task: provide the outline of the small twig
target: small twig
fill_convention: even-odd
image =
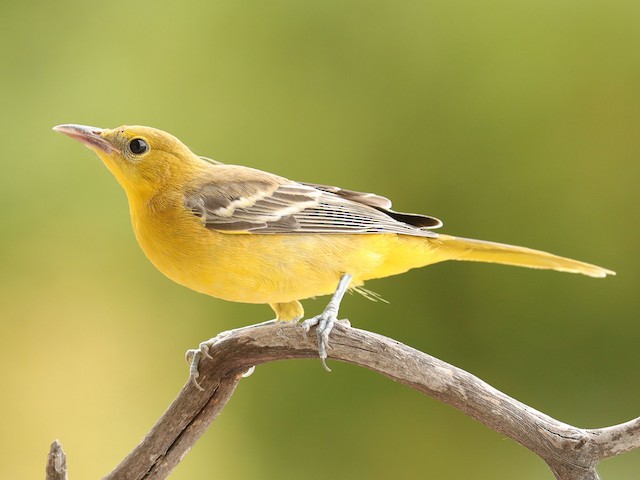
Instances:
[[[66,456],[60,443],[57,439],[51,444],[46,467],[46,480],[67,480],[67,475]]]
[[[538,455],[546,462],[559,480],[598,480],[595,467],[600,460],[640,447],[640,418],[623,424],[599,429],[582,429],[558,421],[508,396],[467,372],[391,339],[369,332],[352,328],[339,321],[332,333],[329,358],[362,366],[393,379],[460,410],[491,428],[513,439]],[[298,324],[277,324],[244,329],[228,335],[210,350],[211,359],[203,359],[199,366],[200,376],[197,381],[205,390],[201,392],[188,382],[163,416],[139,445],[104,479],[113,480],[165,479],[213,421],[234,392],[243,372],[253,366],[271,361],[298,358],[318,358],[314,334],[306,335]]]

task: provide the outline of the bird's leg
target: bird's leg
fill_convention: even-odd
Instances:
[[[324,368],[328,371],[330,371],[326,364],[327,353],[327,349],[329,342],[329,335],[335,324],[342,299],[352,278],[351,274],[345,273],[341,277],[337,287],[329,303],[321,314],[306,320],[301,324],[306,333],[311,327],[317,325],[318,352]]]
[[[199,344],[198,349],[191,349],[186,352],[185,357],[187,362],[190,366],[190,379],[195,387],[202,391],[204,390],[197,381],[199,375],[198,366],[203,357],[211,359],[212,358],[209,352],[210,348],[224,339],[233,334],[251,328],[269,325],[276,323],[277,319],[267,321],[222,332],[210,339]]]

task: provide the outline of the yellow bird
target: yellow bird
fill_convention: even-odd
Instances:
[[[196,155],[178,139],[164,131],[142,126],[126,126],[110,129],[68,124],[56,126],[55,130],[79,141],[93,149],[125,190],[129,203],[131,219],[136,238],[147,257],[163,274],[178,283],[199,292],[230,301],[269,304],[275,312],[276,320],[297,321],[303,318],[301,299],[334,293],[324,313],[302,323],[306,329],[317,324],[319,352],[324,361],[329,333],[337,317],[340,301],[347,288],[358,290],[366,280],[396,275],[410,269],[448,260],[480,261],[585,274],[592,277],[604,277],[615,273],[594,265],[523,247],[456,237],[432,232],[443,224],[434,217],[392,211],[390,200],[382,196],[322,185],[292,181],[273,174],[242,166],[226,165]]]

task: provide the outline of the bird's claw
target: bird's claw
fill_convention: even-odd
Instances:
[[[325,370],[331,372],[326,363],[327,353],[327,349],[329,345],[329,336],[335,324],[338,320],[337,317],[340,303],[345,293],[352,278],[351,274],[345,273],[341,277],[335,292],[329,303],[323,312],[319,315],[303,321],[301,325],[305,333],[309,331],[311,327],[316,326],[316,333],[318,341],[318,353]]]
[[[312,326],[316,326],[316,332],[318,344],[318,353],[324,369],[330,372],[332,370],[326,365],[327,351],[329,344],[329,336],[337,320],[337,310],[330,304],[321,314],[313,317],[302,322],[301,326],[306,333],[308,333]]]
[[[186,352],[186,359],[190,366],[189,370],[190,372],[189,379],[193,386],[199,390],[204,392],[204,390],[198,382],[197,379],[199,376],[198,366],[200,362],[202,355],[202,351],[198,349],[191,349]]]
[[[233,334],[245,330],[261,326],[273,325],[277,320],[270,320],[258,324],[246,326],[231,330],[222,332],[210,339],[199,344],[198,348],[189,350],[186,352],[185,357],[187,362],[190,366],[190,381],[199,391],[205,391],[196,379],[199,377],[199,365],[203,358],[211,359],[213,358],[209,352],[211,348]],[[249,376],[253,370],[249,369],[245,374],[245,376]]]
[[[222,332],[215,337],[200,343],[197,349],[191,349],[186,352],[185,358],[190,367],[190,381],[199,391],[204,391],[204,388],[198,383],[197,379],[199,376],[199,365],[203,357],[210,359],[214,358],[210,355],[209,351],[214,345],[228,336],[232,332]]]

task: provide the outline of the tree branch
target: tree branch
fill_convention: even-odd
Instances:
[[[467,372],[391,339],[374,333],[352,328],[342,321],[333,330],[330,341],[329,358],[358,365],[379,373],[450,405],[460,410],[491,428],[513,439],[538,455],[546,462],[559,480],[598,480],[595,465],[601,460],[640,447],[640,418],[623,424],[599,429],[582,429],[558,421],[508,396]],[[204,389],[203,393],[188,382],[166,412],[138,446],[104,479],[119,480],[163,479],[167,476],[215,419],[233,393],[243,373],[253,366],[272,361],[296,358],[317,358],[315,331],[306,336],[299,325],[283,323],[244,329],[231,333],[209,350],[212,358],[201,360],[199,383]]]
[[[66,456],[59,441],[58,440],[54,440],[50,447],[46,469],[46,480],[67,480],[67,475]]]

